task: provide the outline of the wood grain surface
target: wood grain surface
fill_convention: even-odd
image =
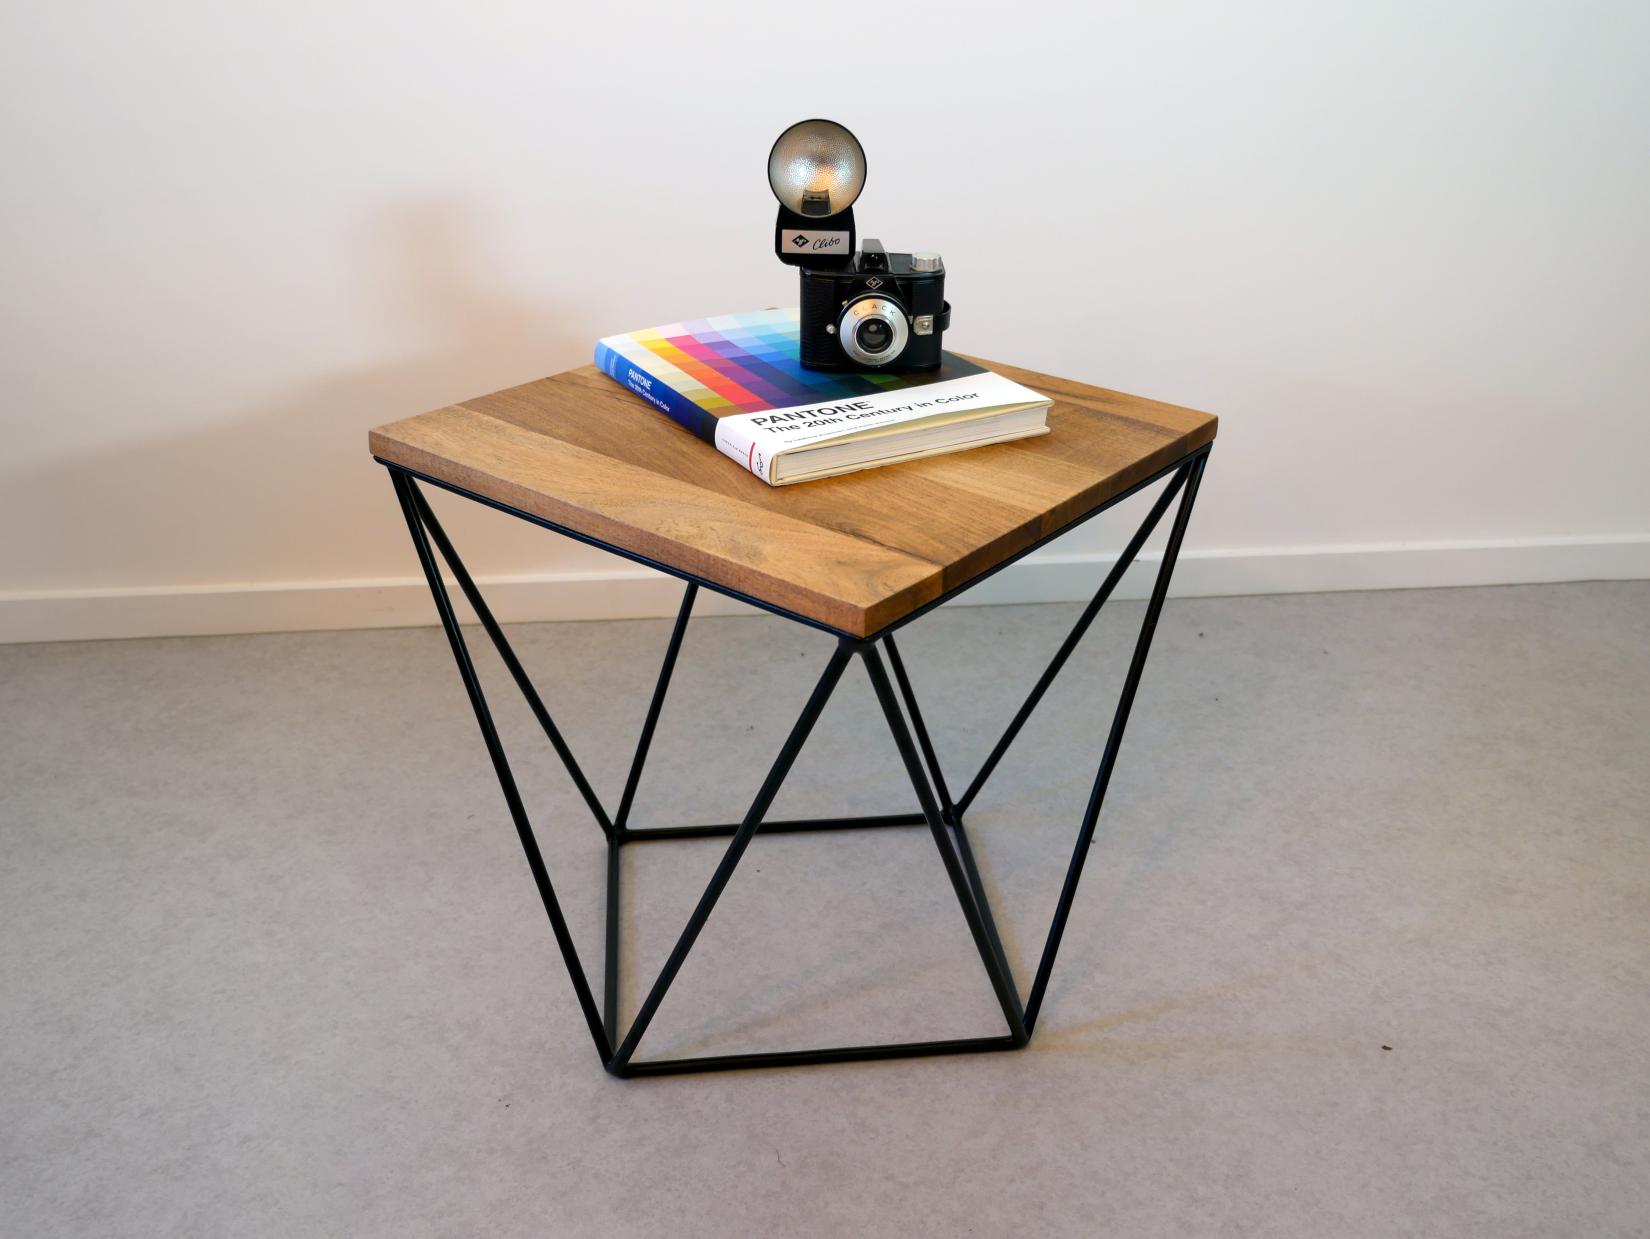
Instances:
[[[825,624],[849,636],[869,636],[1090,512],[1132,485],[1214,439],[1218,420],[1212,415],[991,362],[981,363],[1053,399],[1048,435],[778,488],[769,487],[590,365],[377,428],[368,434],[372,455]]]

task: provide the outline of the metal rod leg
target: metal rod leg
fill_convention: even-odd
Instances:
[[[610,1047],[617,1038],[619,973],[619,938],[620,840],[616,834],[608,837],[607,852],[604,954],[603,1025]]]
[[[1012,983],[1012,970],[1008,965],[998,929],[977,868],[962,821],[961,810],[951,802],[941,774],[937,758],[910,680],[891,633],[882,638],[914,732],[934,781],[943,820],[949,824],[957,852],[989,944],[999,966]]]
[[[1188,474],[1183,468],[1171,478],[1157,498],[1147,516],[1124,549],[1051,661],[957,804],[958,815],[965,812],[995,769],[1117,585],[1158,523]]]
[[[821,1049],[722,1055],[636,1062],[625,1068],[627,1077],[854,1062],[1013,1050],[1025,1043],[999,1033],[994,1036],[933,1041],[835,1047]]]
[[[926,820],[920,812],[834,818],[765,820],[761,827],[764,835],[818,831],[854,830],[926,825]],[[726,838],[736,834],[741,822],[709,825],[686,825],[659,827],[627,828],[622,835],[625,843],[648,842],[719,837]]]
[[[1185,486],[1123,686],[1077,840],[1035,978],[1026,1005],[1026,1024],[1028,1031],[1034,1028],[1064,931],[1085,860],[1117,758],[1121,742],[1194,503],[1207,456],[1199,455],[1188,464]]]
[[[949,839],[917,752],[875,645],[866,645],[862,651],[868,674],[926,818],[981,958],[1016,1045],[1024,1044],[1028,1036],[1020,1001],[1005,964],[993,950],[961,865]]]
[[[1009,965],[987,896],[972,851],[964,824],[959,817],[952,825],[952,835],[955,840],[959,859],[967,880],[969,889],[975,900],[989,944],[1000,967],[1012,982],[1013,973]]]
[[[955,818],[954,806],[940,769],[935,751],[919,708],[907,673],[892,633],[883,636],[883,644],[888,652],[889,664],[892,669],[919,745],[931,776],[943,819],[950,824]]]
[[[509,644],[491,611],[424,497],[412,479],[392,470],[393,475],[402,481],[410,494],[417,513],[437,545],[460,587],[581,795],[604,832],[611,835],[613,827],[604,809],[522,665]]]
[[[611,1045],[581,965],[481,687],[417,509],[416,494],[412,480],[392,470],[392,478],[416,550],[503,793],[589,1029],[604,1063],[611,1055]]]
[[[686,586],[626,782],[619,807],[613,820],[615,828],[622,835],[626,827],[641,775],[682,643],[697,593],[697,585],[690,582]]]
[[[749,843],[841,677],[853,647],[844,640],[833,653],[802,712],[711,879],[682,934],[638,1012],[630,1030],[608,1064],[610,1072],[626,1074],[632,1056],[670,986],[686,958]]]

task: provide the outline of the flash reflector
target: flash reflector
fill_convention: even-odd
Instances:
[[[771,149],[768,164],[769,185],[781,205],[797,215],[816,219],[838,214],[852,206],[864,187],[867,161],[860,143],[846,127],[825,119],[809,119],[790,126],[778,138]]]

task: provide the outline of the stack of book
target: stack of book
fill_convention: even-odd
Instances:
[[[802,369],[798,359],[799,319],[796,309],[777,309],[703,319],[601,339],[596,346],[595,363],[607,374],[770,485],[782,485],[1047,433],[1049,399],[981,366],[946,352],[937,370],[906,373],[829,373]]]

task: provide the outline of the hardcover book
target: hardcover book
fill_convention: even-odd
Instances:
[[[790,484],[881,465],[1047,433],[1048,398],[972,362],[945,352],[937,370],[905,373],[826,373],[804,369],[798,361],[799,311],[789,308],[720,316],[608,337],[597,343],[594,361],[604,372],[770,485]]]

